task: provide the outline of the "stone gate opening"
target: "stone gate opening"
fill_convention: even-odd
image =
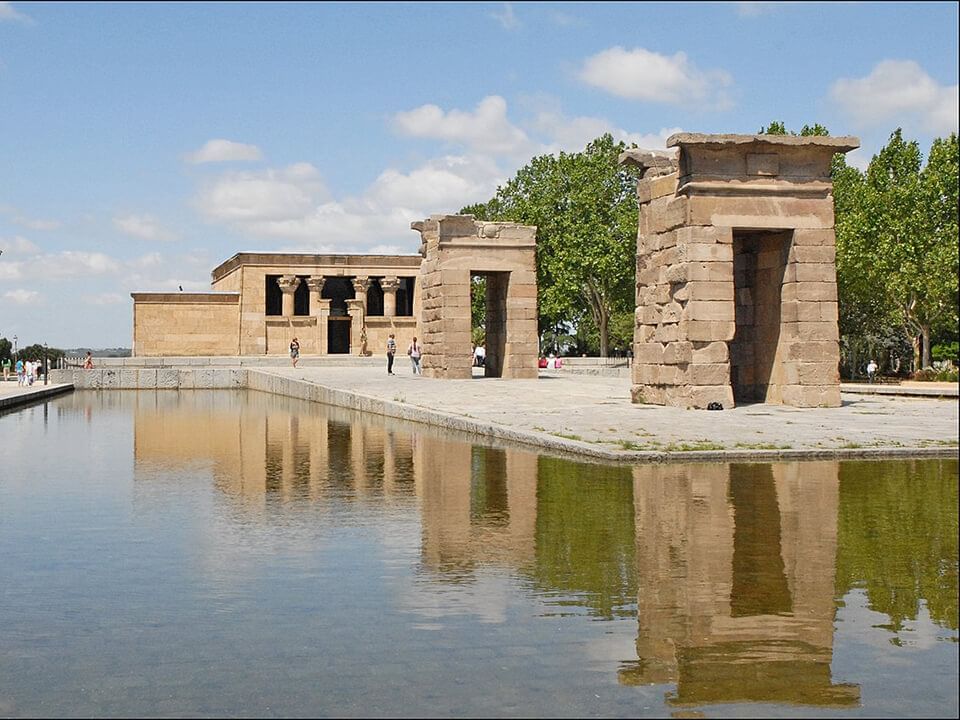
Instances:
[[[790,231],[756,231],[733,229],[733,260],[735,315],[735,335],[729,346],[732,388],[735,403],[780,403],[782,399],[781,388],[784,381],[784,347],[781,342],[782,320],[781,306],[785,272],[787,267],[792,236]]]
[[[475,293],[479,286],[473,283],[473,278],[480,277],[486,280],[483,284],[485,316],[484,331],[484,348],[485,352],[484,369],[484,377],[502,378],[507,340],[507,301],[510,278],[510,272],[493,272],[471,271],[471,288]]]

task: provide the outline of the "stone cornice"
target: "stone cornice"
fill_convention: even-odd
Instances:
[[[365,275],[377,275],[369,269],[380,268],[409,269],[414,275],[418,272],[422,258],[419,254],[403,255],[326,254],[268,253],[240,252],[216,267],[211,274],[213,282],[217,282],[243,266],[263,266],[278,267],[289,266],[292,270],[301,268],[310,269],[310,274],[331,276],[344,274],[343,269],[366,269]]]
[[[240,292],[132,292],[131,296],[135,303],[168,303],[191,304],[238,304],[240,299]]]

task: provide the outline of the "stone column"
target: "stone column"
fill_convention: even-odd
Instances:
[[[294,314],[294,295],[300,283],[300,279],[294,275],[282,275],[277,281],[282,293],[282,316],[291,318]]]
[[[317,354],[322,355],[327,354],[328,330],[328,321],[330,309],[330,300],[321,298],[326,278],[322,276],[310,276],[306,281],[311,295],[311,305],[313,313],[317,320],[316,333],[317,342],[316,349]]]
[[[355,299],[361,301],[363,311],[365,316],[367,309],[367,292],[370,286],[370,280],[368,276],[356,276],[352,281],[355,292]]]
[[[380,282],[384,295],[383,299],[384,317],[392,317],[396,316],[396,293],[399,287],[399,279],[395,276],[382,278]]]
[[[362,341],[361,334],[363,333],[365,325],[365,302],[357,298],[346,301],[348,314],[351,318],[350,339],[350,349],[354,352],[359,352],[362,348]]]

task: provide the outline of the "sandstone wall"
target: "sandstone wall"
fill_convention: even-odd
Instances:
[[[134,325],[133,352],[134,356],[233,355],[238,354],[239,296],[235,293],[134,293]]]

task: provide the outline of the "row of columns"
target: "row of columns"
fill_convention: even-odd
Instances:
[[[285,317],[294,317],[294,295],[302,280],[297,275],[282,275],[276,280],[282,293],[282,303],[281,314]],[[306,281],[311,295],[311,305],[316,316],[328,315],[330,301],[321,297],[326,280],[325,276],[309,276]],[[396,317],[396,294],[400,284],[399,278],[395,276],[381,278],[380,285],[384,294],[383,303],[385,317]],[[351,311],[358,309],[364,317],[367,310],[367,293],[372,280],[367,276],[356,276],[351,280],[357,297],[353,300],[348,300],[347,304]]]

